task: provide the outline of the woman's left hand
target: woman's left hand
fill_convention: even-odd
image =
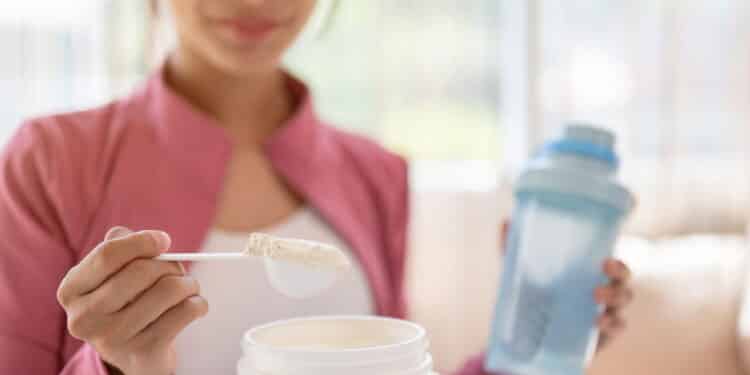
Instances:
[[[633,292],[628,284],[631,274],[630,269],[621,261],[613,259],[607,259],[603,265],[603,271],[610,281],[607,285],[597,287],[594,292],[594,300],[605,307],[605,312],[597,319],[597,325],[601,331],[601,335],[598,349],[600,350],[610,342],[614,338],[621,334],[625,327],[625,322],[621,314],[622,310],[631,303],[633,296]]]

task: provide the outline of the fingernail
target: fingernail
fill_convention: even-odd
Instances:
[[[127,228],[121,226],[117,226],[111,229],[111,234],[115,236],[120,236],[126,234],[130,232]]]
[[[210,309],[210,306],[205,298],[199,295],[197,295],[190,298],[195,303],[203,306],[204,308],[199,316],[199,318],[205,317],[208,313]]]
[[[171,240],[168,234],[162,231],[152,231],[151,234],[159,250],[168,250],[171,244]]]
[[[206,310],[204,311],[202,316],[204,317],[207,316],[210,310],[210,306],[206,300],[205,299],[204,297],[204,301],[206,301]]]
[[[117,239],[131,233],[131,232],[128,228],[120,226],[117,226],[112,228],[106,233],[105,238],[106,239]]]

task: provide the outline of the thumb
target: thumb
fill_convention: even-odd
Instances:
[[[125,227],[121,226],[116,226],[109,229],[105,236],[105,241],[116,239],[123,237],[133,232],[129,229]]]

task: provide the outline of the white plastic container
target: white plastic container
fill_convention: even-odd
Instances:
[[[327,316],[286,320],[272,323],[249,330],[244,336],[242,346],[244,355],[238,363],[238,375],[244,375],[436,375],[432,370],[433,364],[428,349],[429,344],[425,329],[408,321],[370,316]]]

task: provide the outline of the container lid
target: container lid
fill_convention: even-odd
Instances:
[[[429,341],[425,329],[414,323],[390,318],[371,316],[321,316],[291,319],[271,323],[254,328],[246,332],[243,338],[242,346],[245,357],[241,360],[242,366],[253,365],[257,370],[266,369],[273,369],[279,373],[312,375],[321,374],[330,375],[347,374],[374,374],[391,373],[396,374],[422,366],[428,356]]]
[[[628,212],[634,207],[634,199],[631,193],[613,177],[619,165],[619,159],[614,151],[615,135],[610,131],[589,125],[576,123],[566,126],[561,137],[546,144],[541,150],[529,167],[521,176],[516,186],[516,191],[546,191],[572,194],[594,200]],[[596,169],[591,167],[592,161],[603,167]]]

